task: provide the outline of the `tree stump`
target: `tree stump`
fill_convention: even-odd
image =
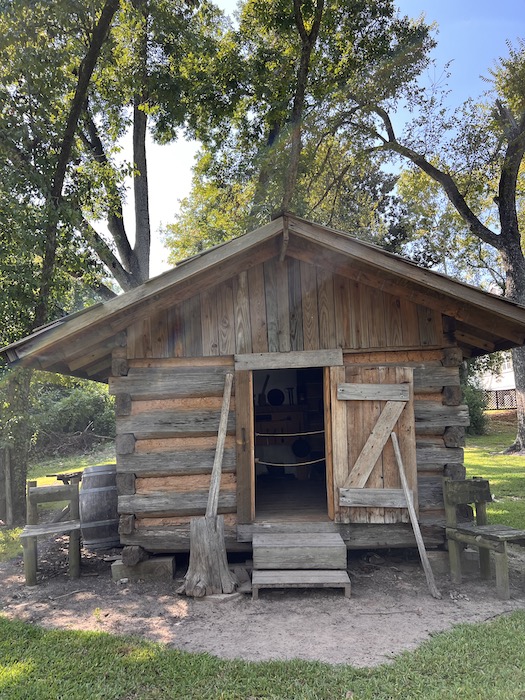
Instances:
[[[190,524],[190,556],[188,570],[184,580],[184,584],[178,589],[178,593],[194,597],[202,597],[206,595],[234,592],[237,584],[228,567],[228,563],[224,537],[224,517],[220,516],[193,517]]]

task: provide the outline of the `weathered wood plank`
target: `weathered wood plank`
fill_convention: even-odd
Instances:
[[[168,329],[169,331],[168,340],[169,355],[174,358],[180,358],[184,356],[184,331],[183,312],[181,304],[177,304],[168,309]],[[138,354],[136,351],[133,356],[135,358],[143,358],[144,354]]]
[[[262,522],[264,523],[241,524],[237,525],[237,536],[240,543],[251,542],[255,533],[281,532],[285,533],[310,532],[339,532],[349,549],[401,548],[417,546],[411,526],[407,523],[389,523],[385,524],[321,522],[296,523],[292,522]],[[444,531],[444,517],[442,513],[439,518],[435,520],[425,518],[425,522],[421,524],[421,529],[426,546],[442,546],[445,540]]]
[[[133,399],[146,400],[179,398],[190,397],[202,397],[221,396],[225,375],[228,370],[226,366],[190,368],[185,367],[157,368],[130,368],[129,373],[126,377],[117,377],[109,379],[109,389],[111,394],[128,393]]]
[[[336,335],[334,305],[334,297],[333,276],[330,271],[317,266],[318,298],[319,325],[320,347],[325,348],[333,348],[337,346]]]
[[[250,312],[252,343],[252,352],[268,352],[268,341],[266,311],[264,281],[264,272],[262,264],[248,270],[248,276],[250,303]]]
[[[208,489],[189,493],[167,493],[163,492],[118,496],[118,513],[133,513],[136,517],[184,515],[205,515],[208,498]],[[219,513],[235,512],[236,506],[236,495],[233,490],[219,493],[218,509]]]
[[[290,313],[288,289],[288,265],[287,260],[280,262],[273,261],[276,266],[275,270],[277,297],[278,319],[278,328],[279,352],[288,352],[291,350],[290,341]]]
[[[241,271],[233,281],[234,304],[235,310],[235,351],[241,353],[250,353],[252,348],[249,297],[248,276],[246,271]]]
[[[235,351],[235,323],[232,280],[224,283],[217,288],[217,310],[219,341],[219,355],[233,355]]]
[[[290,347],[292,351],[299,351],[304,350],[303,325],[302,313],[303,315],[301,280],[300,261],[293,258],[288,258],[289,303],[290,307]]]
[[[342,538],[337,533],[316,533],[315,535],[303,534],[258,534],[253,536],[253,553],[254,569],[346,569],[347,561],[347,550]]]
[[[210,490],[210,473],[204,474],[186,474],[168,475],[144,477],[135,477],[135,489],[132,493],[142,494],[166,492],[189,493],[196,491]],[[233,491],[236,487],[236,482],[235,473],[223,473],[220,482],[220,491]]]
[[[410,397],[410,388],[408,384],[398,384],[394,385],[384,384],[355,384],[343,383],[338,386],[337,391],[337,398],[340,400],[355,400],[370,401],[374,400],[385,401],[400,401],[407,402]]]
[[[201,300],[201,315],[203,354],[206,356],[215,356],[219,355],[219,338],[217,312],[217,293],[216,288],[202,292],[200,296]]]
[[[366,507],[401,508],[408,508],[406,498],[402,489],[382,488],[360,488],[354,489],[340,488],[340,504],[349,507]]]
[[[172,527],[161,526],[159,527],[145,527],[133,530],[131,533],[121,533],[121,543],[125,545],[139,545],[151,552],[161,553],[188,552],[190,548],[190,524],[188,520],[188,525],[180,525]],[[242,551],[246,550],[246,544],[238,542],[236,536],[236,530],[235,526],[231,527],[225,526],[225,543],[228,551]]]
[[[187,357],[195,357],[202,356],[203,352],[202,343],[202,325],[201,318],[200,295],[195,295],[186,300],[182,304],[184,334],[183,338],[184,346],[184,355]]]
[[[349,291],[350,281],[344,277],[338,275],[334,275],[333,289],[334,291],[334,308],[336,339],[336,345],[343,348],[352,347],[356,347],[356,342],[351,330],[352,316],[358,309],[352,309]]]
[[[331,571],[327,570],[309,571],[264,571],[254,570],[252,577],[252,592],[253,600],[257,600],[259,589],[264,588],[344,588],[345,597],[349,598],[351,594],[351,583],[346,571]]]
[[[436,389],[440,390],[445,386],[460,386],[459,372],[457,367],[431,366],[427,366],[414,368],[414,388],[416,392],[429,393]]]
[[[403,339],[404,323],[404,319],[401,312],[401,302],[400,298],[386,293],[384,297],[385,321],[386,343],[388,347],[399,347],[405,344]]]
[[[343,362],[342,349],[335,349],[333,350],[305,351],[295,351],[283,353],[255,353],[247,355],[235,354],[235,370],[246,370],[300,368],[335,366],[342,366]]]
[[[269,352],[279,352],[279,323],[278,300],[277,284],[276,279],[275,261],[271,260],[264,263],[264,283],[266,307],[268,342],[268,348]]]
[[[414,401],[414,409],[416,425],[416,430],[419,428],[432,429],[445,428],[449,426],[468,426],[470,422],[468,408],[466,405],[454,406],[445,406],[428,402]]]
[[[461,448],[448,448],[444,446],[428,446],[417,443],[416,448],[417,461],[418,467],[429,464],[462,464],[464,460],[464,450]]]
[[[315,267],[304,262],[300,263],[303,313],[302,311],[304,347],[305,350],[316,350],[320,348],[319,337],[319,316],[317,294],[317,280]]]
[[[136,439],[161,438],[172,436],[187,436],[216,434],[219,426],[219,411],[213,410],[190,410],[186,411],[157,411],[141,413],[133,416],[117,418],[117,428],[119,433],[133,433]],[[235,416],[230,414],[228,418],[228,433],[235,431]]]
[[[180,450],[167,452],[135,453],[127,455],[119,455],[118,462],[118,473],[132,473],[138,476],[168,476],[181,474],[210,474],[216,449],[199,449],[189,448],[185,450]],[[235,472],[235,448],[226,448],[223,457],[223,472]]]

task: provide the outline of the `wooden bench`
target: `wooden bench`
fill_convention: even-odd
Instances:
[[[37,538],[44,535],[69,534],[69,574],[71,578],[78,578],[80,574],[80,525],[79,502],[79,487],[80,475],[69,484],[37,487],[37,481],[29,481],[27,485],[27,523],[21,534],[23,548],[24,568],[26,585],[33,586],[37,584]],[[38,506],[42,503],[69,501],[69,521],[39,524]]]
[[[489,579],[491,575],[491,551],[494,557],[497,595],[506,600],[510,598],[507,543],[511,542],[525,546],[525,530],[519,530],[503,525],[488,525],[486,504],[493,501],[488,480],[477,478],[473,479],[456,481],[445,479],[443,485],[446,519],[446,533],[448,544],[451,578],[454,583],[461,583],[461,557],[464,547],[468,545],[475,547],[479,550],[480,574],[483,579]],[[475,505],[475,523],[458,523],[457,508],[461,505]]]

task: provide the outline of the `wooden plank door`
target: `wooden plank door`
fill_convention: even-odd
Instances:
[[[383,367],[365,368],[350,366],[330,368],[330,387],[333,478],[335,521],[349,523],[382,523],[409,522],[407,509],[376,507],[351,508],[339,505],[339,488],[370,488],[401,489],[401,482],[390,435],[393,430],[398,438],[409,486],[414,496],[414,504],[417,511],[417,476],[413,394],[413,368],[395,367]]]

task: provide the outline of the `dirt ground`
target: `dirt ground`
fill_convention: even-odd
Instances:
[[[182,557],[178,558],[176,580],[161,582],[114,582],[111,577],[111,554],[82,552],[82,577],[73,581],[67,577],[66,541],[50,541],[41,545],[39,585],[29,588],[25,586],[21,558],[0,565],[0,612],[7,616],[48,627],[102,631],[114,634],[134,634],[184,651],[205,652],[224,658],[240,658],[248,660],[291,659],[321,660],[332,664],[375,665],[390,660],[404,650],[412,650],[433,634],[462,623],[481,622],[525,607],[525,584],[522,573],[525,559],[511,558],[511,601],[499,601],[495,595],[494,582],[481,581],[472,573],[461,586],[451,585],[446,574],[437,574],[436,582],[443,597],[439,601],[430,596],[420,564],[414,553],[401,552],[384,555],[355,553],[350,556],[349,572],[352,583],[352,597],[346,600],[341,590],[262,590],[258,601],[243,593],[195,600],[177,594],[186,563]]]

